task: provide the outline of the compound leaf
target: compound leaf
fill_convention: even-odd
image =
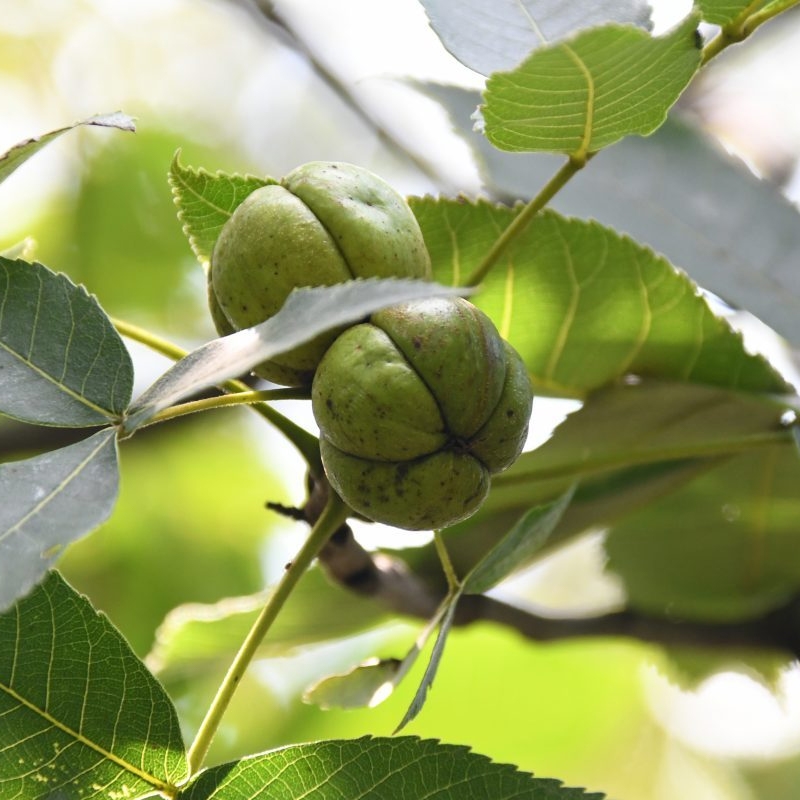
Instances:
[[[184,748],[175,709],[164,692],[110,622],[64,582],[57,573],[52,573],[36,590],[0,616],[0,796],[22,800],[80,800],[138,796],[169,788],[187,776]]]
[[[292,746],[210,769],[200,774],[180,795],[180,800],[220,800],[230,798],[245,798],[251,800],[325,800],[332,798],[391,798],[434,797],[441,800],[601,800],[603,795],[565,787],[559,781],[536,778],[509,765],[495,764],[485,757],[470,752],[467,748],[409,737],[383,738],[364,738],[352,740],[334,740]]]
[[[94,529],[108,518],[116,500],[119,480],[115,432],[111,429],[104,429],[75,444],[28,459],[0,464],[0,609],[4,609],[31,588],[41,577],[66,545]]]
[[[511,249],[508,256],[491,271],[473,300],[494,320],[503,336],[522,354],[538,393],[580,397],[629,373],[650,377],[762,392],[787,392],[787,384],[763,358],[746,353],[740,334],[734,333],[725,321],[715,316],[692,282],[660,256],[598,223],[566,218],[549,211],[536,217]],[[434,278],[444,284],[463,284],[519,210],[485,203],[426,198],[412,200],[412,208],[420,223],[434,266]]]
[[[611,22],[633,24],[650,29],[650,6],[642,0],[601,0],[597,2],[577,2],[565,3],[560,0],[496,0],[488,4],[482,0],[461,0],[456,11],[448,0],[421,0],[433,28],[447,49],[466,66],[484,75],[500,70],[513,68],[536,49],[565,37],[577,31]]]
[[[671,32],[656,38],[636,27],[611,25],[582,32],[568,41],[541,48],[513,71],[492,74],[487,82],[482,113],[487,138],[497,148],[513,151],[550,151],[581,158],[610,145],[631,134],[648,135],[664,122],[668,110],[686,87],[701,64],[696,38],[697,17],[691,16]]]
[[[238,205],[252,192],[276,181],[249,176],[244,176],[219,172],[212,174],[201,168],[184,167],[180,162],[178,150],[173,159],[169,174],[169,181],[178,210],[178,215],[193,251],[200,262],[206,264],[210,259],[212,250],[222,228]]]
[[[93,297],[62,274],[56,274],[40,264],[0,258],[0,412],[28,422],[65,427],[81,427],[106,424],[119,418],[130,400],[133,382],[133,368],[129,354],[111,322]]]

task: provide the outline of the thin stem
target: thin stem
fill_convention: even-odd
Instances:
[[[112,318],[111,322],[119,334],[142,344],[172,360],[177,361],[184,357],[188,352],[179,346],[160,337],[147,330],[118,318]]]
[[[241,646],[220,686],[187,754],[190,777],[195,775],[202,765],[214,736],[237,688],[262,641],[300,579],[324,545],[346,520],[349,509],[335,493],[331,492],[326,507],[295,558],[289,565]]]
[[[760,26],[771,19],[797,5],[800,0],[782,0],[759,10],[763,0],[754,0],[739,15],[736,19],[721,28],[719,34],[707,44],[703,50],[701,65],[705,65],[729,46],[741,42],[747,38]]]
[[[312,475],[318,479],[324,474],[319,451],[319,443],[317,437],[311,434],[266,403],[250,401],[248,406],[276,427],[297,449],[305,460]],[[142,328],[114,317],[111,322],[120,334],[132,340],[137,341],[175,361],[179,360],[187,355],[188,351]],[[220,385],[223,390],[233,395],[251,393],[250,387],[242,381],[230,380]],[[156,416],[162,421],[170,408]],[[223,404],[218,403],[210,407],[216,407]],[[281,399],[273,395],[272,400]],[[239,400],[234,402],[248,402]]]
[[[307,399],[308,394],[306,390],[286,389],[272,389],[274,390],[251,391],[245,391],[194,400],[165,409],[155,415],[146,423],[144,427],[193,413],[214,409],[238,405],[287,399]]]
[[[781,0],[780,2],[776,2],[765,8],[750,15],[744,23],[743,28],[746,36],[749,35],[762,24],[797,5],[800,0]]]
[[[467,280],[467,286],[475,286],[482,282],[491,269],[495,266],[510,244],[523,233],[534,216],[539,213],[555,195],[587,162],[591,156],[581,159],[569,159],[557,172],[535,197],[526,205],[497,239],[481,262]]]
[[[440,532],[438,530],[434,532],[434,542],[437,554],[440,560],[447,582],[450,594],[452,594],[459,588],[460,582],[457,576],[445,544]]]

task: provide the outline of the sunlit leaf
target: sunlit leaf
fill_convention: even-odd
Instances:
[[[148,421],[158,412],[194,391],[221,383],[248,371],[261,362],[272,358],[310,340],[322,332],[341,325],[358,321],[377,309],[417,298],[465,294],[465,289],[449,288],[422,281],[387,279],[353,280],[332,286],[295,289],[277,314],[261,324],[213,341],[192,352],[167,372],[136,401],[124,429],[131,431]]]
[[[4,181],[11,173],[46,145],[61,135],[80,126],[92,126],[109,127],[131,132],[135,131],[135,125],[132,118],[120,112],[96,115],[68,126],[53,131],[38,137],[29,139],[19,143],[0,156],[0,184]]]
[[[0,616],[0,796],[25,800],[85,800],[89,798],[135,797],[160,789],[166,790],[186,776],[184,749],[175,709],[161,688],[109,621],[64,582],[55,572],[30,595]]]
[[[800,541],[797,521],[800,517],[800,497],[797,490],[800,480],[800,460],[793,442],[741,455],[687,485],[684,489],[614,524],[606,542],[610,569],[622,578],[632,606],[657,614],[689,619],[731,620],[754,617],[786,602],[800,587]]]
[[[180,795],[180,800],[217,800],[246,797],[250,800],[323,800],[329,798],[406,798],[428,796],[443,800],[590,800],[602,800],[603,795],[565,787],[555,780],[534,778],[510,765],[493,764],[488,758],[470,752],[468,748],[408,737],[387,739],[371,738],[326,741],[293,746],[212,768],[200,774]]]
[[[78,427],[105,424],[120,417],[131,397],[133,375],[131,359],[121,339],[94,298],[63,275],[53,273],[42,265],[0,258],[0,412],[29,422],[67,427]]]
[[[523,356],[537,392],[579,397],[628,373],[658,378],[716,385],[750,391],[785,392],[789,387],[763,358],[747,354],[740,335],[733,332],[725,321],[715,316],[688,277],[650,250],[597,223],[565,218],[553,212],[545,212],[531,222],[507,256],[491,271],[473,300],[495,321],[500,331]],[[519,210],[484,202],[414,199],[411,206],[420,222],[432,260],[435,279],[444,284],[460,284],[470,275]]]
[[[484,75],[500,70],[514,67],[537,48],[561,39],[577,31],[611,22],[635,24],[650,29],[650,6],[642,0],[636,0],[564,3],[559,0],[496,0],[488,4],[482,0],[461,1],[456,8],[447,0],[421,0],[433,28],[448,50],[465,65]]]
[[[0,465],[0,610],[5,608],[34,585],[59,555],[64,546],[94,529],[107,519],[115,502],[118,489],[118,470],[115,430],[105,429],[75,444],[28,459]]]
[[[733,305],[753,313],[790,340],[800,342],[800,272],[796,267],[800,244],[800,220],[797,209],[773,185],[756,177],[748,168],[698,131],[673,116],[650,137],[629,137],[598,154],[587,168],[552,199],[550,206],[562,214],[594,219],[653,248],[687,271],[693,280]],[[481,98],[475,91],[425,84],[424,90],[444,105],[460,133],[477,152],[488,188],[504,196],[528,201],[557,170],[563,158],[545,153],[508,153],[497,150],[473,130],[471,117]]]
[[[648,135],[662,124],[669,109],[691,80],[701,63],[696,38],[697,17],[691,16],[672,32],[656,38],[636,27],[611,25],[582,32],[568,41],[541,48],[513,71],[492,74],[487,82],[482,111],[486,136],[492,144],[503,150],[556,152],[579,157],[598,151],[631,134]]]
[[[238,205],[252,192],[275,181],[256,177],[222,173],[212,174],[201,168],[184,167],[179,161],[180,151],[175,154],[169,173],[169,179],[179,216],[193,251],[201,263],[208,263],[214,245],[222,228]]]

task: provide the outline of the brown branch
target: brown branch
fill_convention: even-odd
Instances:
[[[532,641],[545,642],[579,638],[631,638],[667,646],[687,646],[715,649],[763,649],[778,650],[800,659],[800,596],[794,598],[785,605],[755,619],[735,622],[704,622],[647,615],[630,609],[594,617],[574,618],[545,617],[484,595],[465,595],[460,598],[454,619],[454,625],[464,626],[483,621],[492,622],[514,630]],[[345,524],[337,530],[318,555],[319,565],[331,580],[349,590],[382,603],[394,613],[426,620],[431,619],[444,597],[443,584],[435,586],[413,572],[402,559],[384,553],[367,551],[356,540],[349,525]],[[287,509],[277,504],[268,504],[270,508],[295,519],[304,519],[312,526],[330,490],[326,482],[315,482],[309,478],[309,498],[303,509]]]

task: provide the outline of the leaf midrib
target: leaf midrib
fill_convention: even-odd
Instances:
[[[78,742],[101,755],[104,759],[108,760],[157,789],[173,796],[176,790],[172,784],[161,780],[119,757],[86,737],[71,727],[62,723],[50,714],[29,701],[5,683],[0,682],[0,690],[4,691],[7,695],[30,711],[46,721],[55,728],[72,737]]]

